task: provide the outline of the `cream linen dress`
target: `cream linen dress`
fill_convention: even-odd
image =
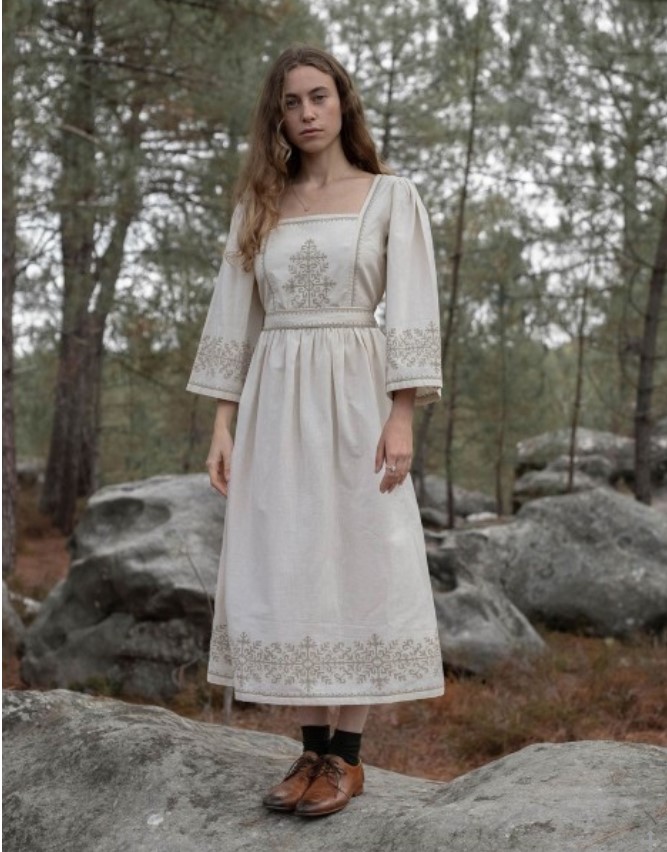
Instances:
[[[234,687],[237,700],[290,705],[372,704],[438,696],[444,692],[443,669],[420,517],[410,477],[388,495],[378,491],[382,473],[374,473],[375,450],[396,389],[416,387],[418,405],[437,400],[441,387],[439,313],[432,241],[427,213],[412,182],[402,177],[379,175],[374,178],[360,214],[309,215],[281,220],[267,237],[251,272],[244,272],[236,254],[240,209],[234,211],[225,253],[187,390],[239,402],[208,668],[208,681]],[[377,325],[373,314],[386,289],[386,335]]]

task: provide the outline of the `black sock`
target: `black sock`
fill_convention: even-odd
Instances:
[[[329,748],[330,753],[340,756],[348,763],[352,765],[358,765],[359,761],[359,756],[362,734],[336,729]]]
[[[328,725],[319,726],[317,725],[302,726],[302,734],[304,751],[310,750],[315,752],[319,755],[323,755],[329,752],[330,740],[330,729]]]

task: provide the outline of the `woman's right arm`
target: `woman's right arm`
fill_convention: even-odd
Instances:
[[[225,496],[227,496],[231,473],[231,461],[233,446],[233,440],[231,432],[232,421],[239,403],[224,399],[218,399],[210,448],[206,463],[212,487]]]

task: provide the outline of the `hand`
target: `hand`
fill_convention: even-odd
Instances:
[[[212,487],[225,496],[227,496],[231,472],[231,462],[233,446],[233,441],[231,429],[233,420],[238,406],[236,402],[219,398],[217,402],[212,438],[209,453],[205,464],[208,470]]]
[[[209,452],[206,462],[206,467],[208,471],[212,487],[226,497],[228,493],[228,488],[231,476],[231,462],[233,446],[233,439],[229,430],[215,430],[213,436]]]
[[[385,424],[378,443],[375,460],[375,473],[379,473],[384,462],[386,465],[385,472],[380,484],[380,493],[390,493],[404,481],[410,470],[412,459],[413,436],[412,431],[412,418],[414,403],[414,389],[403,392],[396,392],[394,396],[394,404],[390,415]]]

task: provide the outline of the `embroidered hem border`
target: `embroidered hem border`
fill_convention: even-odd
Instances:
[[[309,695],[296,694],[291,695],[266,694],[261,692],[239,691],[236,687],[233,676],[226,677],[209,673],[207,679],[209,683],[221,686],[234,687],[234,700],[247,702],[294,706],[338,706],[364,704],[385,704],[403,701],[410,701],[438,697],[444,695],[446,690],[446,685],[443,678],[431,688],[427,687],[411,692],[389,693],[376,694],[365,692],[351,695],[336,693]]]
[[[234,685],[239,695],[255,695],[268,702],[281,703],[279,699],[287,700],[328,699],[345,700],[349,703],[364,696],[370,701],[380,700],[384,695],[384,701],[399,700],[396,696],[425,697],[424,693],[441,694],[443,680],[441,651],[437,632],[419,638],[384,639],[375,632],[365,640],[316,641],[309,634],[295,642],[268,642],[251,638],[246,632],[230,640],[227,624],[213,626],[208,677],[210,682]],[[216,671],[218,667],[228,670],[229,674]]]

